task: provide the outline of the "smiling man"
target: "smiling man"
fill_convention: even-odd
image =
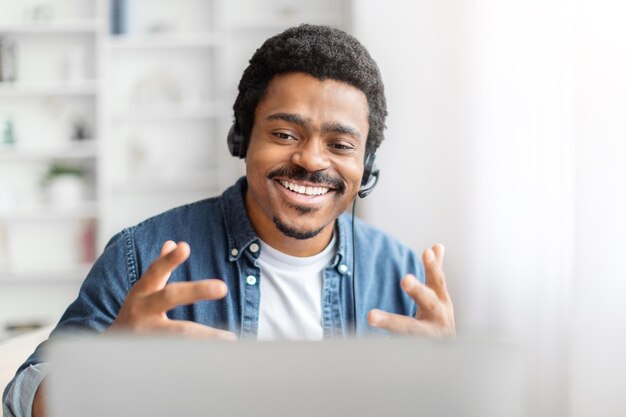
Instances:
[[[442,269],[443,248],[440,244],[424,251],[421,262],[410,249],[378,230],[344,213],[358,196],[365,197],[376,183],[378,172],[373,164],[375,152],[382,140],[387,111],[382,80],[377,65],[356,38],[330,27],[302,25],[270,38],[256,51],[243,75],[234,107],[235,119],[227,140],[232,155],[246,159],[246,176],[218,197],[176,208],[122,231],[111,240],[87,277],[75,302],[70,305],[50,338],[70,332],[168,332],[186,336],[228,339],[249,338],[261,340],[319,340],[327,338],[394,333],[432,335],[454,334],[454,316]],[[5,416],[43,415],[44,379],[49,365],[41,361],[45,343],[32,354],[3,394]]]
[[[246,162],[248,185],[245,201],[248,215],[254,228],[266,243],[284,253],[299,256],[313,256],[327,246],[333,234],[335,221],[354,199],[361,183],[368,128],[368,105],[364,93],[346,83],[333,80],[321,80],[302,72],[293,72],[276,76],[269,84],[265,95],[256,108]]]

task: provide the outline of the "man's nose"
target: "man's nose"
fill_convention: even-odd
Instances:
[[[310,172],[315,172],[324,170],[330,167],[330,162],[324,144],[318,140],[307,140],[300,144],[296,150],[292,155],[291,162],[296,165],[298,165]]]

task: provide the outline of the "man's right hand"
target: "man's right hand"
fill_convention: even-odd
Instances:
[[[171,320],[166,316],[166,312],[180,305],[189,305],[201,300],[215,300],[223,298],[227,293],[227,286],[223,281],[216,279],[207,279],[199,281],[167,284],[168,279],[175,268],[187,260],[190,254],[190,246],[184,242],[176,243],[170,240],[163,244],[159,258],[155,260],[129,292],[114,322],[107,331],[123,331],[143,334],[152,333],[172,333],[190,337],[205,338],[214,338],[228,340],[237,340],[236,334],[231,332],[202,325],[196,322]]]

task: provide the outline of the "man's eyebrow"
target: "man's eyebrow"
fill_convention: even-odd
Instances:
[[[349,126],[336,122],[332,123],[327,123],[322,125],[322,133],[331,133],[342,134],[346,135],[351,136],[356,139],[362,137],[359,131]]]
[[[322,125],[322,133],[327,133],[344,134],[357,139],[361,137],[360,132],[356,129],[344,124],[337,122],[330,123],[326,123]],[[270,115],[265,119],[270,120],[283,120],[297,125],[308,130],[311,126],[311,119],[305,118],[297,114],[287,113],[275,113]]]
[[[297,114],[285,113],[275,113],[267,116],[266,120],[281,120],[289,122],[300,126],[306,129],[310,128],[311,120],[303,117]]]

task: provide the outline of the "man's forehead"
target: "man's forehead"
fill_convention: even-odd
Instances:
[[[342,120],[360,124],[367,128],[368,114],[368,108],[366,96],[363,92],[350,84],[332,79],[321,80],[305,73],[289,73],[274,77],[268,85],[265,95],[257,107],[257,112],[262,107],[263,119],[282,119],[288,121],[288,117],[276,117],[271,115],[281,114],[286,115],[291,114],[298,124],[307,125],[318,122],[325,123],[340,123]]]
[[[358,88],[347,82],[331,78],[326,78],[322,79],[304,72],[289,72],[275,75],[269,82],[265,92],[265,96],[271,93],[290,91],[290,89],[296,85],[308,84],[309,85],[314,84],[319,90],[332,89],[340,89],[351,90],[354,94],[362,95],[363,99],[367,100],[365,94]]]

